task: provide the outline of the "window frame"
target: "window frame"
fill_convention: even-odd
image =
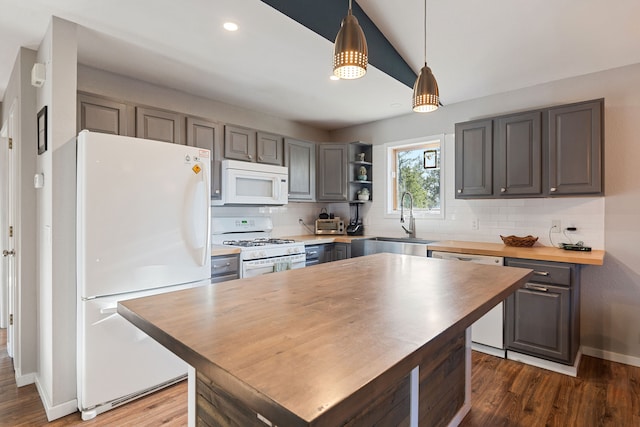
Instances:
[[[399,206],[395,206],[397,190],[395,171],[396,160],[395,153],[401,148],[409,148],[413,146],[417,147],[429,144],[439,144],[440,156],[439,162],[440,166],[439,170],[440,188],[440,207],[439,211],[431,211],[414,209],[414,217],[417,219],[437,219],[441,220],[445,218],[445,183],[444,179],[445,173],[445,162],[446,158],[445,147],[445,134],[438,134],[409,140],[391,142],[384,144],[385,154],[385,195],[384,218],[400,218],[400,213]]]

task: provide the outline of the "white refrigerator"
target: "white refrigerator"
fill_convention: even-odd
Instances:
[[[78,406],[84,419],[90,419],[105,411],[180,380],[186,376],[188,365],[116,313],[117,301],[210,284],[210,152],[199,148],[128,137],[82,131],[77,138],[77,328],[77,374]]]

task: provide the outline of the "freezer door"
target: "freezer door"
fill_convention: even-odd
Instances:
[[[210,278],[210,208],[209,151],[193,147],[134,138],[82,131],[78,136],[77,241],[78,283],[79,297],[84,298],[122,293],[161,287]]]
[[[154,290],[79,302],[77,361],[78,397],[78,406],[81,411],[100,413],[118,404],[122,398],[134,396],[144,391],[187,374],[187,364],[154,340],[134,326],[116,312],[118,300],[123,300],[147,296],[160,293]],[[192,285],[164,288],[163,293],[210,283],[205,281]]]

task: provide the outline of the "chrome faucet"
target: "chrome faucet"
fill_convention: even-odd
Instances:
[[[400,222],[404,224],[404,200],[405,196],[409,196],[409,200],[410,204],[409,209],[409,230],[402,225],[403,230],[408,234],[410,238],[416,238],[415,229],[415,222],[413,214],[413,198],[411,193],[407,191],[402,193],[401,200]]]

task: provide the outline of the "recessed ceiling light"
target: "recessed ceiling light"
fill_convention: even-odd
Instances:
[[[329,79],[330,77],[330,81],[331,80],[335,81],[340,80],[340,77],[339,77],[335,75],[330,75]]]
[[[228,30],[226,31],[232,31],[230,32],[236,31],[238,30],[238,26],[236,23],[230,22],[225,22],[223,25],[224,29]]]

